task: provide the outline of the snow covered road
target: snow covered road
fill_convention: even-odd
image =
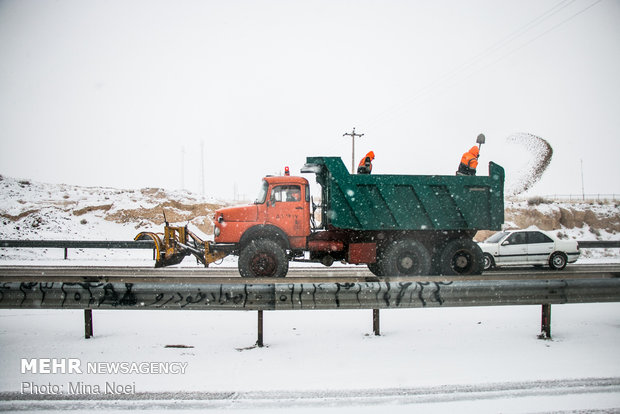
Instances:
[[[418,409],[422,412],[528,413],[535,412],[620,412],[620,356],[616,350],[620,339],[620,303],[561,305],[553,306],[554,340],[537,340],[541,312],[538,306],[513,306],[469,308],[394,310],[382,311],[382,337],[372,336],[370,311],[286,311],[265,313],[265,348],[253,348],[256,331],[255,312],[189,311],[95,311],[95,337],[84,340],[82,311],[0,310],[0,348],[3,358],[0,380],[0,410],[50,412],[70,409],[76,412],[138,409],[146,412],[200,410],[215,412],[316,412],[376,412],[384,409],[396,414]],[[83,363],[105,361],[177,361],[189,364],[184,375],[85,375],[20,373],[20,360],[24,358],[79,358]],[[135,385],[135,391],[125,395],[63,395],[63,399],[35,396],[19,391],[24,382],[60,385],[80,382],[89,385],[111,382]]]
[[[620,378],[588,378],[567,380],[517,382],[408,388],[351,390],[309,391],[232,392],[148,392],[120,396],[110,395],[65,395],[54,398],[39,396],[30,396],[19,393],[0,393],[0,410],[14,411],[47,410],[70,410],[87,411],[92,409],[117,410],[171,410],[175,411],[190,410],[251,410],[255,412],[288,411],[303,411],[311,409],[332,410],[352,409],[357,412],[389,406],[391,412],[402,412],[413,409],[445,409],[449,407],[462,409],[475,402],[476,407],[484,406],[494,411],[496,406],[501,412],[523,412],[527,404],[538,410],[551,406],[553,411],[602,410],[617,408],[617,395],[620,391]]]

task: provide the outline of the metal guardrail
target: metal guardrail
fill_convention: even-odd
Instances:
[[[562,200],[569,201],[615,201],[620,199],[620,194],[610,193],[605,194],[601,193],[591,193],[587,194],[553,194],[543,195],[539,197],[552,200],[564,201]]]
[[[153,249],[155,246],[152,241],[101,241],[74,240],[0,240],[0,247],[5,248],[80,248],[129,249]]]
[[[297,310],[320,309],[377,309],[550,304],[605,302],[620,301],[620,278],[604,279],[499,280],[489,281],[420,282],[291,283],[251,284],[245,282],[221,284],[139,283],[82,282],[78,283],[42,282],[0,282],[0,308],[43,309],[97,309],[236,310]]]
[[[154,249],[155,245],[151,240],[131,241],[99,241],[77,240],[0,240],[0,248],[73,248],[82,249],[91,248],[114,249]],[[579,248],[615,248],[620,247],[620,240],[614,240],[610,241],[578,241]]]
[[[373,309],[373,329],[376,336],[380,334],[379,310],[393,308],[515,305],[542,305],[541,332],[540,338],[551,339],[551,304],[620,301],[620,279],[576,280],[436,282],[402,282],[398,283],[380,282],[297,284],[293,283],[216,285],[212,284],[171,284],[82,282],[78,283],[58,282],[0,282],[0,309],[84,309],[85,321],[85,337],[90,338],[93,334],[92,309],[177,309],[258,310],[258,346],[263,346],[263,310],[315,309]],[[87,241],[65,240],[0,240],[0,248],[63,248],[66,260],[69,248],[140,249],[155,249],[153,241]],[[620,241],[579,241],[580,248],[607,248],[620,247]]]
[[[583,248],[619,248],[620,246],[620,240],[617,240],[613,241],[578,241],[578,245],[580,249]]]
[[[155,249],[155,245],[151,240],[137,241],[100,241],[78,240],[0,240],[0,248],[60,248],[64,249],[64,259],[68,258],[68,248],[79,249],[86,249],[90,248],[103,249]]]
[[[551,304],[606,302],[620,302],[620,278],[607,279],[525,280],[426,282],[287,283],[249,284],[244,282],[223,284],[137,283],[83,282],[78,283],[46,282],[0,282],[0,309],[85,309],[85,335],[88,339],[93,334],[92,309],[232,310],[258,310],[258,347],[263,345],[263,311],[321,309],[373,309],[373,331],[379,336],[379,309],[516,305],[542,305],[541,338],[551,338]]]
[[[154,244],[151,240],[131,241],[99,241],[77,240],[0,240],[0,248],[61,248],[65,249],[65,259],[67,259],[69,248],[78,249],[98,248],[103,249],[156,249]],[[579,248],[620,248],[620,239],[613,241],[578,241]]]

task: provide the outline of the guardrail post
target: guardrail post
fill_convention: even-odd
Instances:
[[[67,260],[68,256],[68,248],[65,247],[64,250],[64,260]]]
[[[85,331],[85,338],[88,339],[93,336],[93,330],[92,313],[92,309],[84,309]]]
[[[541,328],[541,332],[538,338],[541,339],[551,339],[551,304],[543,304],[542,307]]]
[[[373,309],[373,331],[375,336],[380,336],[380,313],[379,309]]]
[[[263,339],[263,312],[262,310],[258,310],[258,334],[257,345],[258,347],[262,347],[264,346]]]

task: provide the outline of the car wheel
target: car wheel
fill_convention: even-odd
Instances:
[[[483,270],[489,270],[495,267],[495,263],[493,258],[491,254],[487,253],[484,253],[483,260]]]
[[[420,242],[413,240],[398,240],[386,247],[385,251],[381,258],[379,269],[382,270],[383,276],[399,276],[426,275],[430,273],[431,263],[431,257],[427,250]]]
[[[440,274],[445,275],[476,275],[481,274],[484,266],[484,256],[482,251],[476,243],[468,239],[454,239],[446,244],[441,253],[439,267],[440,265]]]
[[[552,269],[557,270],[561,270],[565,268],[567,263],[567,259],[566,255],[562,252],[554,252],[550,257],[549,261],[549,265]]]
[[[285,250],[279,244],[274,241],[266,239],[258,239],[251,242],[241,250],[239,255],[238,266],[239,271],[242,277],[284,277],[288,271],[288,262]]]

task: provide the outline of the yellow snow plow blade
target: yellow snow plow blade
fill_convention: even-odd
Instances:
[[[206,267],[210,264],[227,256],[230,253],[215,250],[211,242],[204,241],[187,229],[187,226],[180,227],[170,226],[166,223],[164,233],[142,232],[137,235],[133,240],[152,240],[155,245],[155,267],[162,267],[174,265],[179,263],[187,256],[194,255],[198,261]]]

